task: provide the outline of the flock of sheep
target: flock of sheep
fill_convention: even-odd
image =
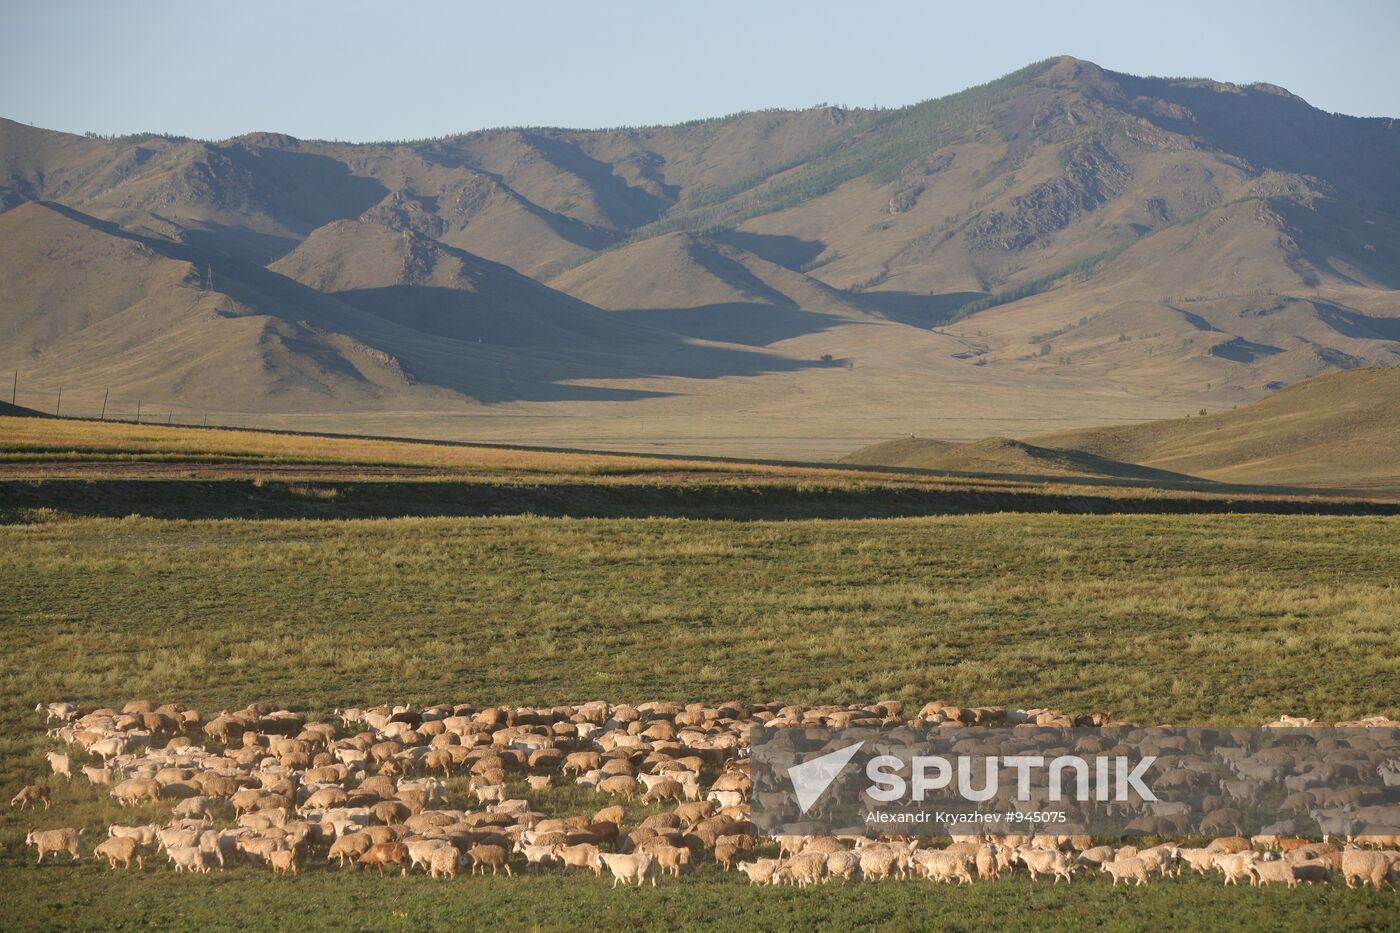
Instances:
[[[901,724],[904,706],[895,700],[860,708],[655,703],[632,706],[598,702],[549,708],[387,707],[335,711],[338,722],[317,721],[261,703],[208,719],[181,705],[134,701],[117,711],[57,703],[38,706],[67,750],[47,753],[52,777],[88,783],[121,804],[163,814],[160,822],[112,824],[91,851],[115,870],[162,856],[176,871],[207,872],[241,862],[264,864],[280,875],[297,875],[313,858],[348,868],[423,870],[433,877],[520,870],[607,873],[616,885],[656,883],[658,875],[680,876],[705,861],[745,873],[752,884],[808,884],[912,877],[964,884],[1017,872],[1068,883],[1089,873],[1138,885],[1189,871],[1220,874],[1225,884],[1345,883],[1394,888],[1400,871],[1395,839],[1360,840],[1388,848],[1278,836],[1223,836],[1196,848],[1170,843],[1143,848],[1097,844],[1086,835],[958,836],[938,847],[915,837],[758,836],[749,820],[748,732],[754,725],[848,725],[853,719]],[[592,789],[604,805],[590,816],[550,816],[529,798],[565,781]],[[84,829],[35,829],[25,837],[40,861],[53,854],[81,857]],[[914,715],[921,722],[980,721],[981,712],[935,703]],[[12,806],[48,812],[49,788],[31,784],[13,796]],[[1071,725],[1070,718],[1051,710],[998,712],[1002,720]],[[622,801],[663,806],[631,821]],[[510,776],[519,776],[524,796],[510,795]],[[469,798],[448,801],[448,780],[459,790]]]

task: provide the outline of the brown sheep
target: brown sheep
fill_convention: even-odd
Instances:
[[[299,875],[298,856],[297,848],[272,850],[268,856],[268,860],[275,874],[285,876],[289,875],[294,876]]]
[[[38,862],[42,862],[44,855],[50,852],[69,852],[72,862],[80,859],[78,844],[82,829],[63,828],[54,830],[30,830],[25,839],[25,846],[35,846],[38,853]]]
[[[625,816],[625,809],[619,805],[613,805],[601,809],[594,814],[593,818],[593,822],[598,823],[607,822],[615,825],[620,826]]]
[[[394,865],[400,867],[402,875],[407,875],[410,861],[408,850],[402,843],[394,842],[387,842],[374,844],[357,859],[357,864],[375,866],[382,877],[386,865]]]
[[[46,811],[50,806],[50,792],[48,787],[40,785],[26,785],[10,801],[11,806],[17,806],[22,810],[33,804],[42,803]]]
[[[331,845],[327,857],[328,861],[335,858],[343,869],[346,860],[354,860],[369,850],[374,845],[374,840],[368,833],[361,832],[338,836]]]
[[[144,868],[143,859],[136,839],[128,837],[110,837],[95,846],[94,856],[107,859],[109,863],[109,870],[114,870],[118,862],[122,863],[124,869],[129,869],[133,857],[137,863],[138,868]]]
[[[148,779],[132,778],[121,782],[113,787],[109,794],[123,806],[133,805],[143,800],[154,801],[159,800],[161,788],[158,782]]]
[[[562,863],[566,872],[572,869],[581,868],[586,868],[593,872],[596,878],[602,875],[603,866],[599,857],[600,851],[597,846],[585,844],[559,846],[555,848],[555,855]]]
[[[472,864],[471,874],[475,875],[479,869],[484,873],[486,867],[490,867],[493,875],[497,875],[498,869],[503,868],[508,877],[513,874],[509,861],[509,852],[505,847],[498,845],[475,844],[465,854]]]
[[[596,788],[598,792],[611,795],[620,795],[630,799],[635,798],[639,784],[636,779],[630,775],[618,774],[606,778],[599,782]]]
[[[642,802],[647,803],[672,800],[679,801],[684,798],[684,789],[680,783],[672,780],[663,780],[653,783],[642,797]]]

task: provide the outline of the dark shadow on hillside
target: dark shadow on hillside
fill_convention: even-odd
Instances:
[[[755,346],[764,346],[787,339],[825,331],[850,322],[836,316],[803,310],[792,305],[778,306],[762,303],[739,303],[735,302],[679,309],[634,310],[615,313],[624,319],[691,338]]]
[[[1313,304],[1321,320],[1340,334],[1349,338],[1400,341],[1400,318],[1385,318],[1369,316],[1341,306],[1314,300]]]
[[[970,302],[987,296],[982,292],[957,292],[931,295],[922,293],[889,291],[865,291],[856,296],[859,301],[891,320],[920,328],[927,329],[946,323],[957,309]]]
[[[49,509],[71,516],[120,517],[131,515],[186,519],[351,519],[442,516],[451,517],[526,515],[584,518],[638,518],[659,517],[752,521],[883,518],[1011,512],[1078,514],[1227,514],[1400,515],[1400,503],[1246,499],[1135,498],[1017,491],[912,489],[905,487],[788,487],[768,485],[546,483],[519,485],[474,482],[364,481],[140,480],[0,481],[0,520],[12,523],[35,520],[34,510]]]
[[[1366,203],[1374,202],[1377,192],[1384,192],[1391,199],[1400,198],[1400,174],[1394,170],[1400,153],[1400,136],[1391,120],[1324,113],[1292,95],[1264,87],[1250,87],[1228,92],[1217,90],[1212,81],[1193,85],[1156,78],[1141,78],[1115,73],[1113,78],[1141,102],[1136,107],[1144,117],[1171,130],[1204,139],[1221,150],[1243,157],[1258,168],[1313,176],[1328,182],[1336,191],[1361,195]],[[1185,109],[1175,116],[1152,104],[1152,98],[1159,98]]]
[[[733,230],[725,230],[710,236],[716,242],[742,249],[770,262],[797,271],[802,271],[802,267],[814,260],[826,250],[826,244],[820,241],[802,239],[792,235],[762,234]]]
[[[534,133],[522,133],[522,137],[557,167],[583,180],[595,192],[595,202],[617,229],[628,229],[656,221],[675,201],[679,188],[673,185],[664,186],[670,198],[660,197],[642,188],[630,186],[626,180],[613,172],[612,166],[593,158],[585,153],[574,143]]]

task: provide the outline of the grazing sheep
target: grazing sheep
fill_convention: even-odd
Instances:
[[[1344,850],[1341,857],[1341,871],[1347,887],[1352,889],[1359,883],[1363,886],[1367,883],[1378,889],[1385,885],[1400,858],[1400,853],[1381,851],[1369,851],[1349,848]]]
[[[69,755],[65,753],[47,752],[46,758],[53,774],[56,776],[60,775],[68,779],[72,779],[71,766],[71,760]]]
[[[169,860],[174,866],[176,872],[187,871],[194,873],[207,873],[212,870],[208,858],[208,854],[197,846],[190,845],[167,848],[167,855]]]
[[[1212,861],[1213,866],[1224,874],[1224,885],[1238,884],[1241,879],[1252,879],[1252,865],[1256,855],[1252,852],[1238,852],[1227,854],[1216,854]]]
[[[336,859],[342,869],[347,860],[353,861],[368,851],[375,842],[370,834],[362,832],[356,832],[337,836],[330,846],[327,859]]]
[[[924,877],[934,881],[964,883],[971,884],[973,880],[971,872],[975,856],[962,852],[931,849],[915,851],[912,857],[913,864]]]
[[[792,857],[779,867],[773,877],[773,884],[791,882],[799,887],[818,884],[825,880],[827,869],[827,853],[815,852],[806,852]]]
[[[17,806],[21,809],[25,809],[31,805],[42,803],[46,811],[50,806],[50,791],[46,786],[38,785],[26,785],[10,801],[10,806]]]
[[[666,779],[653,782],[641,799],[643,803],[648,803],[660,801],[680,801],[684,799],[684,788],[678,781]]]
[[[859,858],[857,854],[851,851],[844,849],[826,853],[827,872],[828,878],[840,878],[844,883],[855,879],[859,870]]]
[[[871,845],[861,849],[859,853],[859,865],[861,876],[870,881],[885,880],[898,869],[902,867],[900,855],[888,847],[881,845]]]
[[[449,845],[434,850],[431,854],[428,864],[428,873],[431,878],[445,877],[451,879],[455,879],[461,858],[460,854],[456,848]]]
[[[1120,879],[1135,879],[1135,884],[1139,886],[1147,882],[1147,866],[1141,858],[1135,856],[1124,859],[1113,861],[1105,861],[1100,865],[1100,870],[1112,876],[1114,887]]]
[[[474,784],[471,789],[480,804],[505,801],[507,788],[504,784]]]
[[[516,850],[524,856],[528,867],[536,871],[555,864],[559,861],[555,851],[565,842],[567,837],[560,833],[544,834],[548,837],[543,844],[526,843],[522,840],[517,846]]]
[[[84,775],[92,786],[100,786],[110,784],[114,772],[105,766],[100,767],[85,765],[81,769]]]
[[[35,712],[45,712],[45,723],[57,719],[62,722],[69,722],[77,717],[79,710],[76,704],[65,702],[58,702],[46,704],[36,704]]]
[[[572,869],[585,868],[593,872],[596,877],[601,877],[603,866],[599,858],[600,850],[596,845],[582,844],[564,845],[555,847],[555,855],[562,863],[566,872]]]
[[[1199,874],[1205,876],[1213,867],[1213,858],[1220,853],[1206,848],[1184,848],[1178,850],[1179,858]]]
[[[508,877],[513,874],[509,861],[509,852],[504,846],[488,844],[474,844],[466,853],[467,858],[471,863],[471,873],[475,875],[479,868],[484,875],[486,867],[490,866],[492,875],[496,875],[499,869],[503,868]]]
[[[1036,849],[1020,846],[1015,849],[1014,854],[1015,858],[1025,865],[1033,882],[1041,874],[1053,874],[1055,884],[1062,876],[1068,883],[1072,883],[1071,866],[1065,853],[1055,850]]]
[[[626,885],[635,881],[640,888],[646,880],[650,880],[654,888],[656,881],[655,877],[657,860],[651,853],[613,854],[600,852],[598,857],[614,877],[613,889],[619,884]]]
[[[183,800],[172,809],[172,816],[179,818],[189,818],[200,819],[207,818],[210,801],[208,797],[197,795]]]
[[[1251,884],[1256,886],[1265,884],[1278,883],[1284,883],[1290,888],[1295,887],[1299,880],[1293,863],[1280,859],[1266,861],[1255,861],[1250,866],[1252,874]]]
[[[545,774],[543,775],[528,775],[526,778],[527,785],[533,790],[542,790],[550,786],[551,780],[551,775]]]
[[[386,865],[397,866],[401,868],[401,875],[407,875],[409,867],[409,856],[407,848],[401,843],[395,842],[383,842],[371,845],[357,860],[357,864],[375,867],[382,877]]]
[[[737,867],[748,877],[751,885],[768,885],[773,883],[773,878],[781,864],[778,859],[764,858],[753,862],[739,863]]]
[[[110,837],[98,844],[94,850],[94,856],[107,859],[109,863],[109,870],[114,870],[118,862],[122,863],[124,869],[129,869],[131,862],[134,858],[139,869],[144,867],[143,860],[138,843],[135,839],[128,837]]]
[[[275,874],[286,876],[288,875],[295,876],[299,874],[298,856],[296,848],[275,849],[269,853],[268,860]]]
[[[117,800],[121,806],[132,806],[144,800],[153,801],[159,800],[160,792],[160,784],[152,779],[130,778],[119,783],[110,790],[109,796]]]
[[[78,846],[79,839],[83,829],[63,828],[54,830],[32,830],[26,835],[25,846],[35,846],[38,854],[37,862],[41,862],[46,853],[69,852],[72,861],[78,861],[80,856]]]
[[[113,825],[109,827],[109,836],[115,838],[131,838],[139,845],[143,847],[150,847],[156,844],[161,827],[153,823],[140,826],[133,826]]]
[[[610,795],[619,795],[631,799],[635,797],[638,789],[638,781],[630,775],[619,774],[606,777],[595,786],[598,792]]]
[[[691,863],[691,855],[690,850],[686,848],[666,845],[659,845],[645,850],[656,858],[657,866],[661,873],[669,873],[674,877],[679,878],[681,871],[689,867]]]

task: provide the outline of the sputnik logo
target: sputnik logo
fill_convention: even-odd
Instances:
[[[802,813],[806,814],[865,743],[862,741],[804,762],[789,768],[788,773]]]

